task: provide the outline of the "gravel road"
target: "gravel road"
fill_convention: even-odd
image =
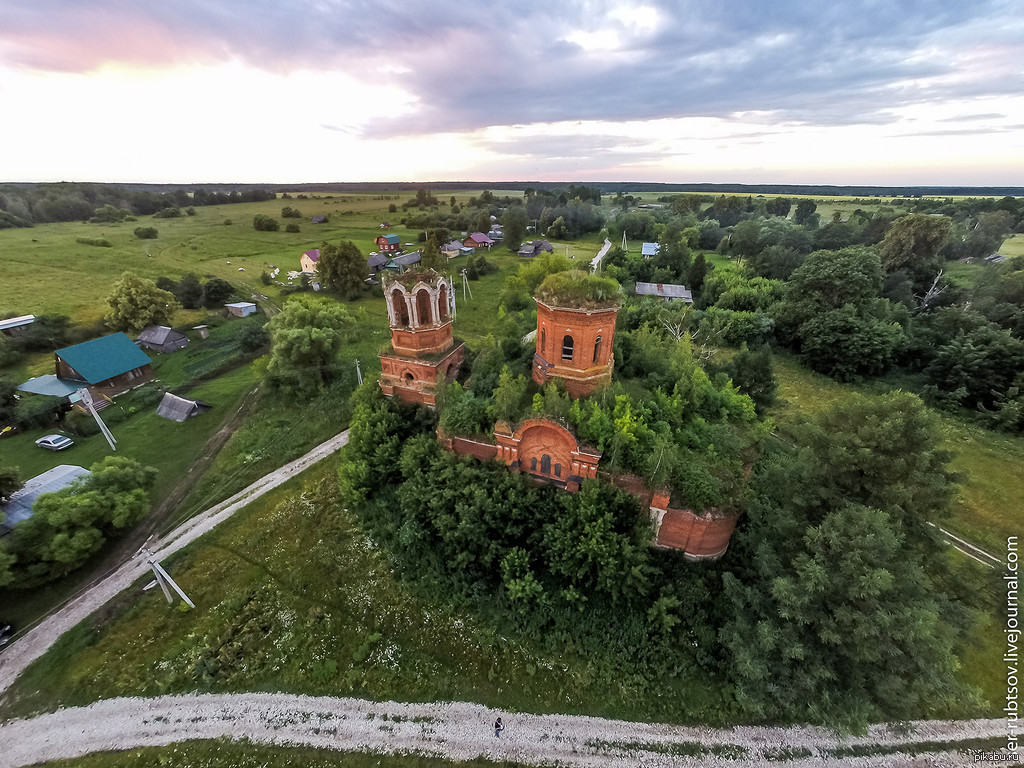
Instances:
[[[914,756],[897,754],[837,759],[828,751],[842,745],[892,745],[928,741],[941,742],[983,735],[999,737],[1006,725],[1001,719],[960,722],[925,721],[914,724],[910,733],[874,726],[866,737],[839,741],[824,729],[741,727],[722,729],[645,724],[576,716],[515,714],[468,703],[411,704],[342,698],[319,698],[278,694],[217,694],[134,699],[111,699],[0,726],[0,768],[13,768],[95,752],[164,745],[189,739],[242,738],[261,743],[292,744],[340,750],[428,754],[458,761],[481,757],[531,764],[609,768],[613,766],[872,766],[951,766],[972,764],[973,756],[951,752]],[[779,759],[782,748],[810,750],[793,761]],[[500,739],[495,738],[490,724],[500,715],[507,725]],[[698,755],[678,754],[696,749],[704,751]]]

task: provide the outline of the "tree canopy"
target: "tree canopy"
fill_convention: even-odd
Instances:
[[[266,324],[272,340],[271,357],[267,367],[267,373],[273,382],[284,388],[299,392],[314,392],[335,378],[334,364],[352,321],[347,311],[336,302],[326,298],[300,294],[290,298],[281,311]]]
[[[39,496],[34,503],[32,516],[15,526],[11,536],[10,550],[16,559],[14,566],[14,586],[21,588],[31,587],[63,576],[84,564],[92,554],[100,549],[109,536],[138,522],[150,509],[149,490],[156,476],[156,470],[127,457],[109,456],[91,467],[89,475],[78,479],[70,486],[60,491]]]
[[[320,255],[316,267],[317,277],[324,286],[347,297],[353,297],[362,291],[368,270],[366,260],[354,243],[348,240],[343,240],[337,245],[324,242],[320,247]]]
[[[116,330],[125,330],[137,333],[149,325],[170,325],[174,314],[181,306],[172,293],[159,289],[153,281],[138,276],[131,272],[125,272],[114,286],[113,291],[107,299],[110,309],[105,316],[106,324]]]

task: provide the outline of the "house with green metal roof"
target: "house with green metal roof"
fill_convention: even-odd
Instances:
[[[55,351],[56,376],[59,380],[75,385],[88,388],[94,397],[112,397],[139,386],[154,378],[150,359],[125,333],[116,333]]]

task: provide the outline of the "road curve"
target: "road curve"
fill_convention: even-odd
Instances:
[[[515,714],[463,702],[415,704],[276,694],[255,693],[170,696],[147,699],[117,698],[0,725],[0,768],[14,768],[96,752],[166,745],[191,739],[244,738],[257,743],[291,744],[338,750],[428,754],[451,760],[470,760],[477,757],[528,764],[611,768],[615,766],[780,766],[948,766],[969,764],[972,757],[952,751],[923,754],[892,753],[868,757],[837,758],[832,751],[837,747],[863,745],[887,747],[925,742],[948,743],[979,735],[998,738],[1004,734],[1005,720],[921,721],[902,731],[874,725],[866,736],[841,740],[825,729],[805,727],[784,728],[740,727],[721,729],[638,723],[577,716]],[[498,740],[491,726],[497,716],[502,717],[507,727]]]
[[[4,694],[26,667],[46,652],[61,636],[104,605],[150,569],[143,557],[134,557],[89,590],[55,612],[23,635],[0,655],[0,697]],[[300,458],[263,477],[233,496],[190,519],[162,539],[149,544],[150,550],[159,561],[180,550],[250,503],[336,451],[349,440],[347,429],[316,447]]]

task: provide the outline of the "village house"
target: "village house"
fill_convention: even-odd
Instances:
[[[399,250],[401,245],[400,239],[397,234],[392,233],[378,236],[375,240],[376,247],[379,252],[394,252]]]
[[[371,277],[377,274],[386,266],[390,259],[386,254],[374,253],[367,258],[367,267]]]
[[[519,248],[518,255],[522,257],[535,257],[544,251],[553,253],[554,248],[548,241],[544,240],[525,241]]]
[[[661,298],[666,301],[675,300],[681,300],[687,304],[693,304],[692,292],[683,285],[670,284],[637,282],[635,285],[635,294],[639,296],[646,295],[651,295]]]
[[[454,240],[446,243],[440,249],[442,254],[448,259],[454,258],[460,255],[460,252],[463,246],[459,241]]]
[[[463,246],[475,248],[490,248],[493,244],[494,241],[487,235],[480,232],[474,232],[467,236],[463,242]]]
[[[300,258],[300,265],[301,271],[310,274],[315,273],[320,255],[319,249],[314,249],[304,252]]]
[[[142,385],[154,378],[150,358],[124,333],[116,333],[55,351],[56,377],[65,383],[87,388],[95,399],[111,398]]]
[[[257,312],[258,308],[256,304],[251,302],[237,302],[224,305],[230,315],[237,317],[247,317]]]
[[[145,328],[139,335],[136,343],[140,346],[155,352],[166,353],[177,351],[188,346],[189,340],[186,335],[169,327],[152,325]]]
[[[395,257],[389,260],[384,269],[390,272],[402,272],[421,261],[421,251],[414,251],[414,252]]]

